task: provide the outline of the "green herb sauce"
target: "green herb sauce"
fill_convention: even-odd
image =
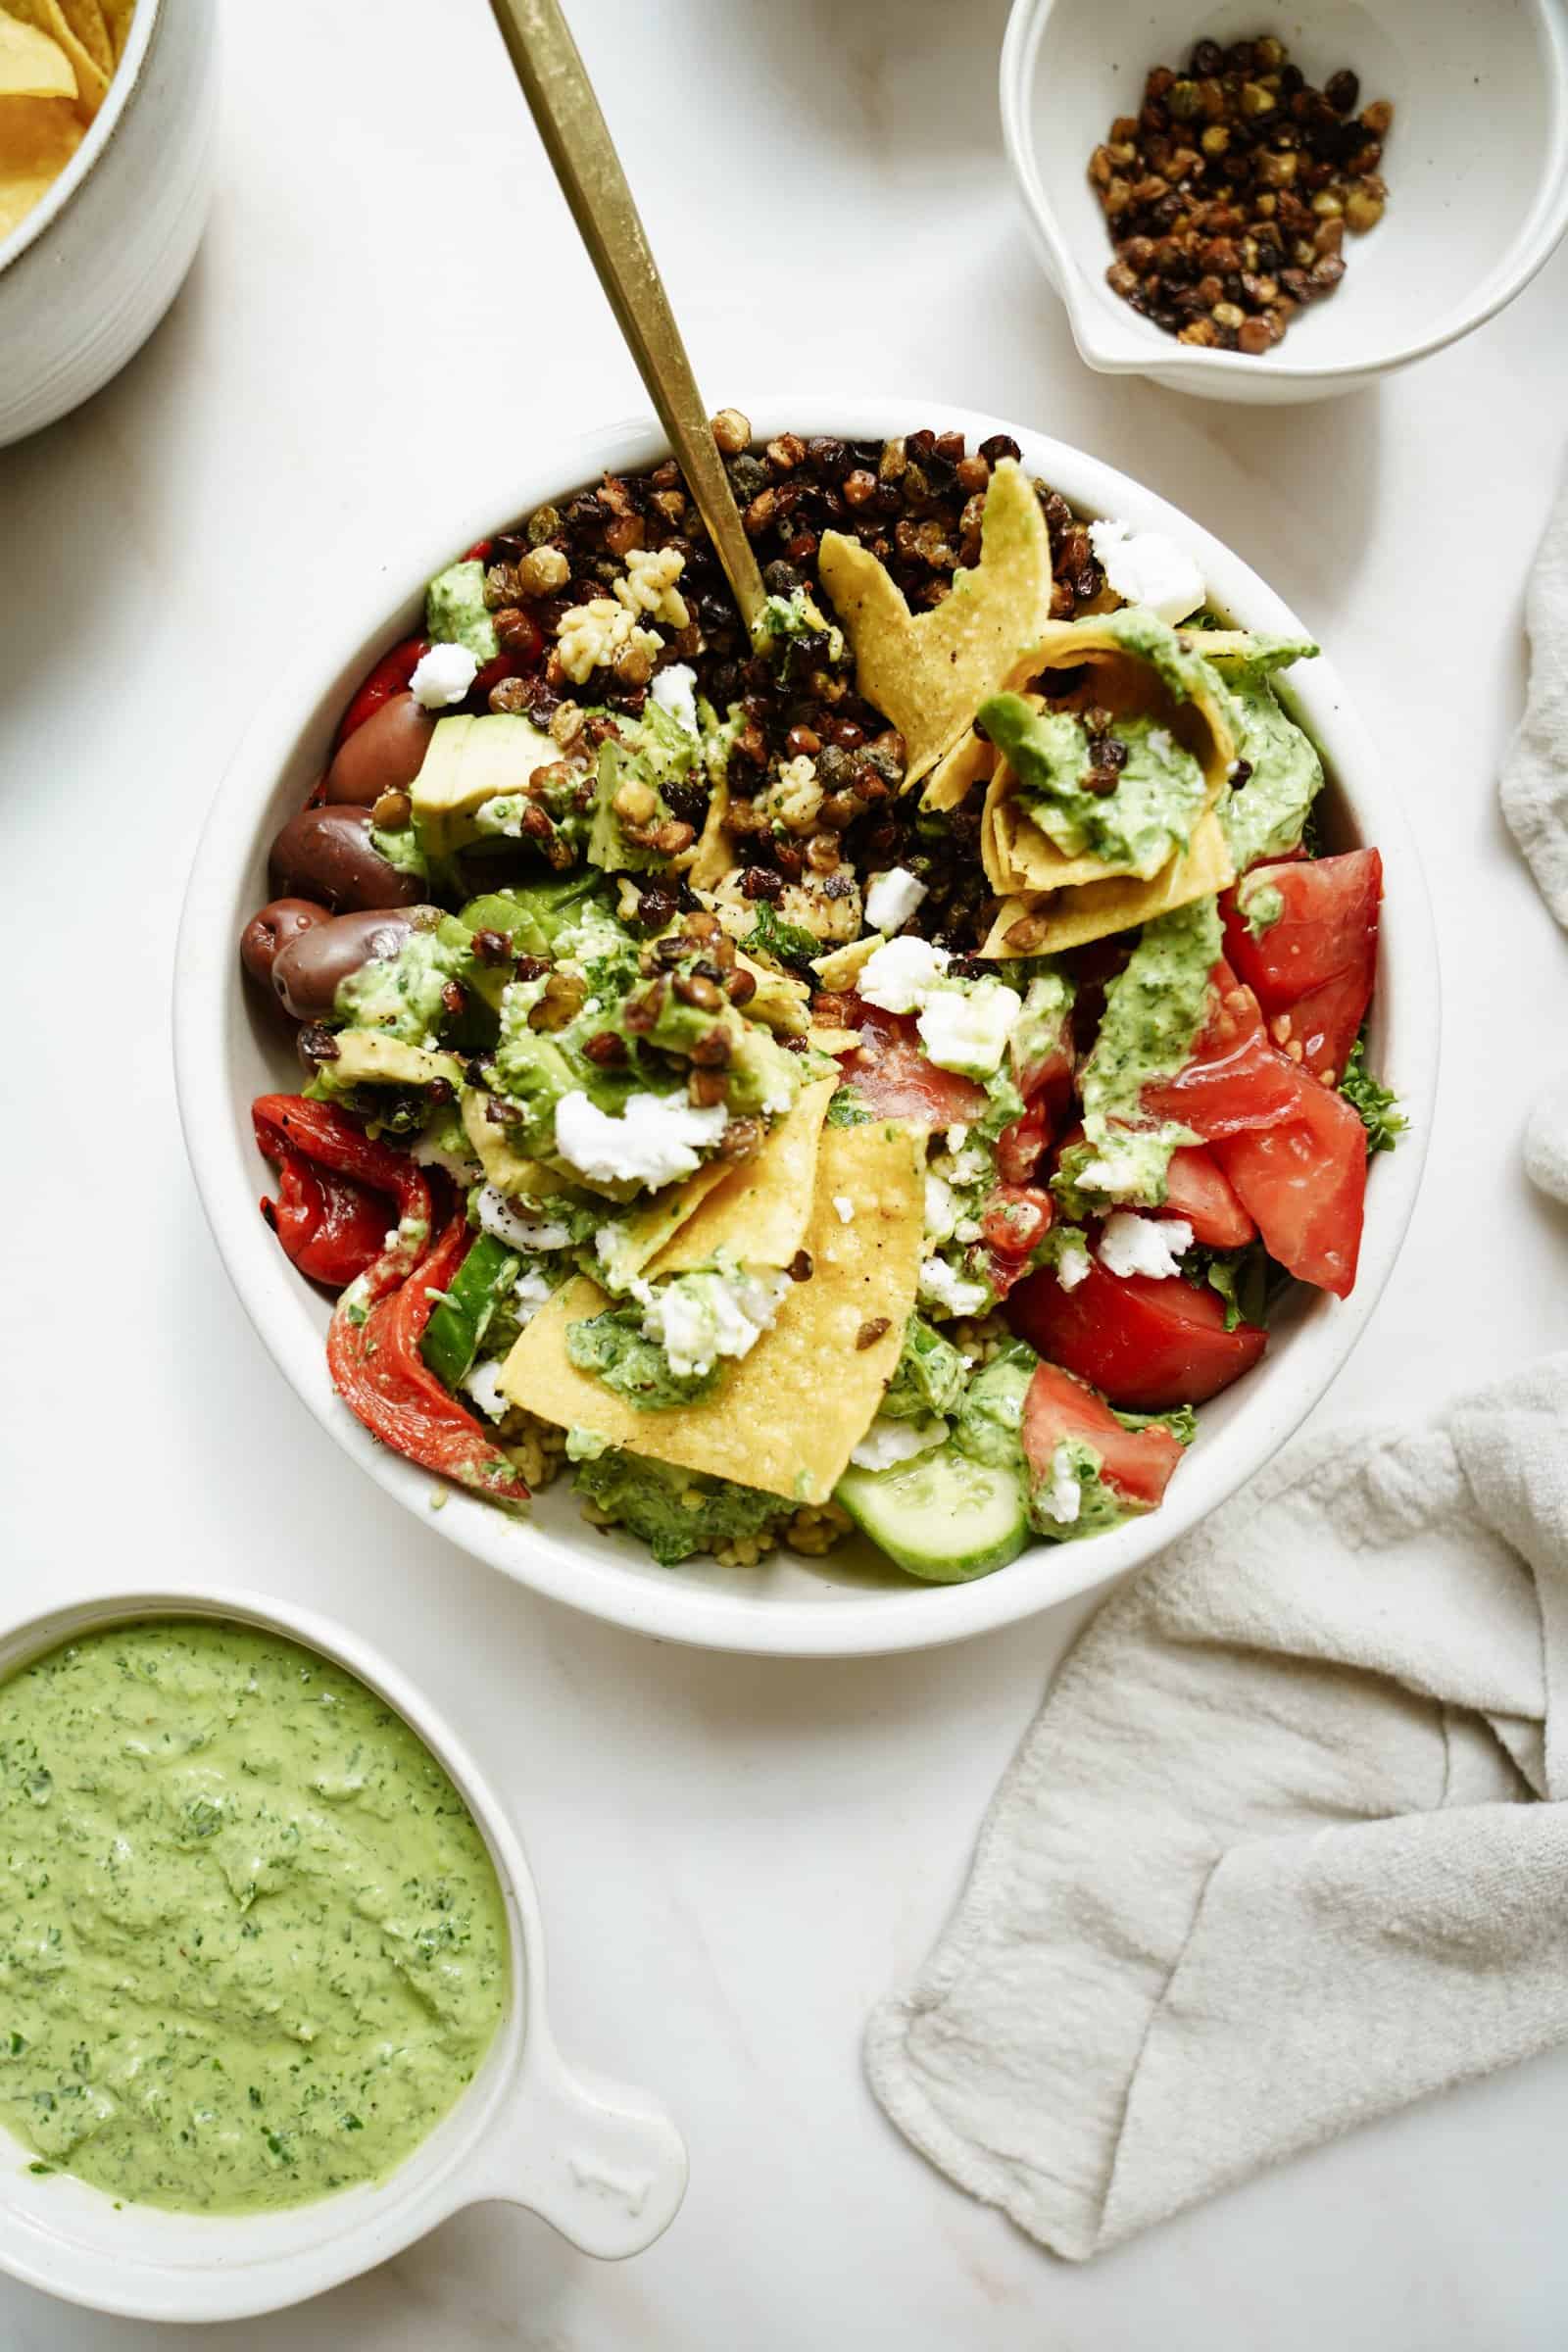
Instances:
[[[506,2005],[510,1969],[503,1896],[481,1836],[452,1783],[414,1732],[365,1686],[321,1657],[255,1628],[192,1619],[136,1623],[89,1635],[32,1663],[6,1684],[0,1710],[0,2119],[34,2153],[117,2197],[189,2211],[243,2213],[286,2207],[387,2175],[429,2133],[477,2072]]]

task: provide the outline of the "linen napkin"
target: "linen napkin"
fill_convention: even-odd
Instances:
[[[992,1805],[961,1904],[915,1984],[874,2012],[864,2045],[869,2081],[892,2120],[938,2167],[1062,2257],[1083,2260],[1268,2165],[1384,2113],[1568,2039],[1568,1352],[1477,1395],[1413,1432],[1354,1428],[1298,1447],[1101,1610],[1070,1654]],[[1528,707],[1502,779],[1505,813],[1554,913],[1568,926],[1568,486],[1549,520],[1528,600],[1535,659]],[[1527,1168],[1541,1187],[1568,1200],[1568,1073],[1536,1107],[1526,1138]]]

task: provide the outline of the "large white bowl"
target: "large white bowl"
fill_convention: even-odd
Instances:
[[[1270,404],[1313,400],[1356,389],[1469,333],[1514,298],[1542,267],[1568,226],[1568,23],[1560,0],[1315,0],[1310,10],[1271,14],[1245,0],[1194,9],[1190,0],[1014,0],[1000,63],[1004,137],[1041,262],[1065,306],[1081,357],[1101,372],[1144,372],[1165,386],[1210,399]],[[1337,292],[1299,317],[1281,344],[1259,358],[1183,345],[1132,312],[1104,283],[1112,247],[1086,171],[1090,153],[1116,115],[1137,113],[1146,72],[1157,63],[1178,66],[1200,36],[1230,42],[1274,28],[1313,82],[1348,65],[1359,74],[1363,102],[1388,97],[1397,110],[1387,152],[1388,215],[1373,234],[1348,241],[1349,268]]]
[[[642,2092],[567,2072],[552,2037],[545,2008],[545,1958],[539,1906],[520,1844],[501,1804],[449,1725],[386,1660],[349,1632],[305,1610],[249,1592],[114,1593],[82,1598],[0,1632],[0,1680],[63,1642],[109,1625],[152,1617],[217,1617],[258,1626],[328,1656],[381,1694],[439,1758],[483,1835],[504,1894],[512,1953],[508,2008],[478,2075],[433,2132],[385,2180],[276,2213],[220,2218],[129,2206],[65,2172],[38,2179],[27,2169],[32,2153],[0,2126],[0,2268],[52,2295],[123,2316],[190,2324],[245,2317],[294,2304],[388,2260],[454,2213],[481,2201],[526,2206],[589,2255],[617,2260],[652,2244],[678,2211],[688,2176],[684,2146],[668,2116]]]
[[[255,1094],[300,1085],[299,1068],[241,976],[237,948],[243,922],[268,898],[267,846],[314,786],[346,698],[373,658],[416,624],[421,582],[472,539],[601,472],[647,466],[668,453],[655,424],[632,420],[531,460],[475,513],[456,514],[437,540],[377,552],[300,639],[312,652],[272,693],[253,722],[215,804],[194,864],[177,948],[174,1011],[177,1091],[188,1149],[215,1238],[246,1308],[291,1386],[349,1453],[424,1526],[540,1592],[640,1632],[720,1649],[814,1655],[856,1654],[934,1645],[1006,1623],[1127,1572],[1185,1532],[1271,1458],[1328,1386],[1359,1336],[1388,1278],[1412,1209],[1424,1153],[1437,1056],[1439,980],[1425,884],[1393,780],[1393,757],[1375,752],[1327,662],[1306,664],[1294,698],[1336,777],[1327,818],[1336,841],[1376,843],[1385,858],[1387,895],[1371,1054],[1409,1105],[1412,1131],[1396,1154],[1373,1163],[1358,1286],[1346,1302],[1298,1286],[1277,1314],[1265,1362],[1202,1411],[1200,1436],[1156,1514],[1087,1542],[1036,1545],[1005,1569],[970,1585],[931,1588],[898,1577],[858,1543],[818,1561],[783,1554],[759,1569],[727,1570],[702,1560],[664,1569],[631,1539],[587,1527],[564,1481],[543,1494],[523,1523],[460,1493],[432,1519],[430,1477],[374,1443],[334,1396],[326,1369],[324,1302],[292,1270],[255,1206],[264,1176],[247,1111]],[[1300,623],[1258,576],[1196,523],[1121,473],[1060,443],[985,416],[901,397],[827,402],[819,396],[752,411],[758,429],[870,437],[919,426],[965,431],[973,443],[1011,430],[1029,466],[1082,511],[1168,531],[1191,549],[1224,613],[1261,631],[1298,632]]]
[[[0,240],[0,446],[39,429],[92,395],[135,354],[168,310],[191,264],[206,220],[213,171],[217,86],[214,0],[138,0],[127,46],[99,113],[66,171],[10,236]]]

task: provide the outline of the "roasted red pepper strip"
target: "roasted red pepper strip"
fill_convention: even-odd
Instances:
[[[494,1501],[526,1501],[530,1492],[507,1456],[472,1416],[459,1404],[423,1361],[419,1344],[434,1303],[431,1294],[446,1289],[466,1255],[473,1236],[460,1211],[424,1261],[407,1276],[398,1271],[393,1250],[337,1302],[328,1337],[328,1363],[335,1388],[362,1424],[386,1446],[424,1468],[450,1478]]]
[[[362,682],[349,704],[339,727],[334,749],[339,746],[394,695],[405,690],[418,662],[429,649],[428,641],[419,636],[402,642],[380,660]]]
[[[286,1152],[280,1163],[276,1201],[261,1204],[292,1263],[308,1277],[337,1291],[364,1272],[382,1250],[387,1224],[386,1200],[351,1180],[320,1168],[294,1152]]]
[[[422,1170],[408,1156],[372,1141],[341,1111],[298,1096],[258,1097],[251,1109],[258,1148],[282,1170],[277,1202],[263,1200],[261,1206],[293,1263],[313,1278],[337,1287],[364,1277],[383,1254],[396,1261],[395,1281],[417,1264],[428,1245],[432,1216],[430,1188]],[[386,1196],[396,1203],[397,1243],[388,1251],[385,1237],[391,1219]]]

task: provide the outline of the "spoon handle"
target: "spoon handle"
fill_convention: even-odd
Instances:
[[[734,500],[680,333],[612,137],[558,0],[490,0],[493,14],[565,198],[630,351],[677,457],[750,634],[754,636],[765,598],[760,574]]]

